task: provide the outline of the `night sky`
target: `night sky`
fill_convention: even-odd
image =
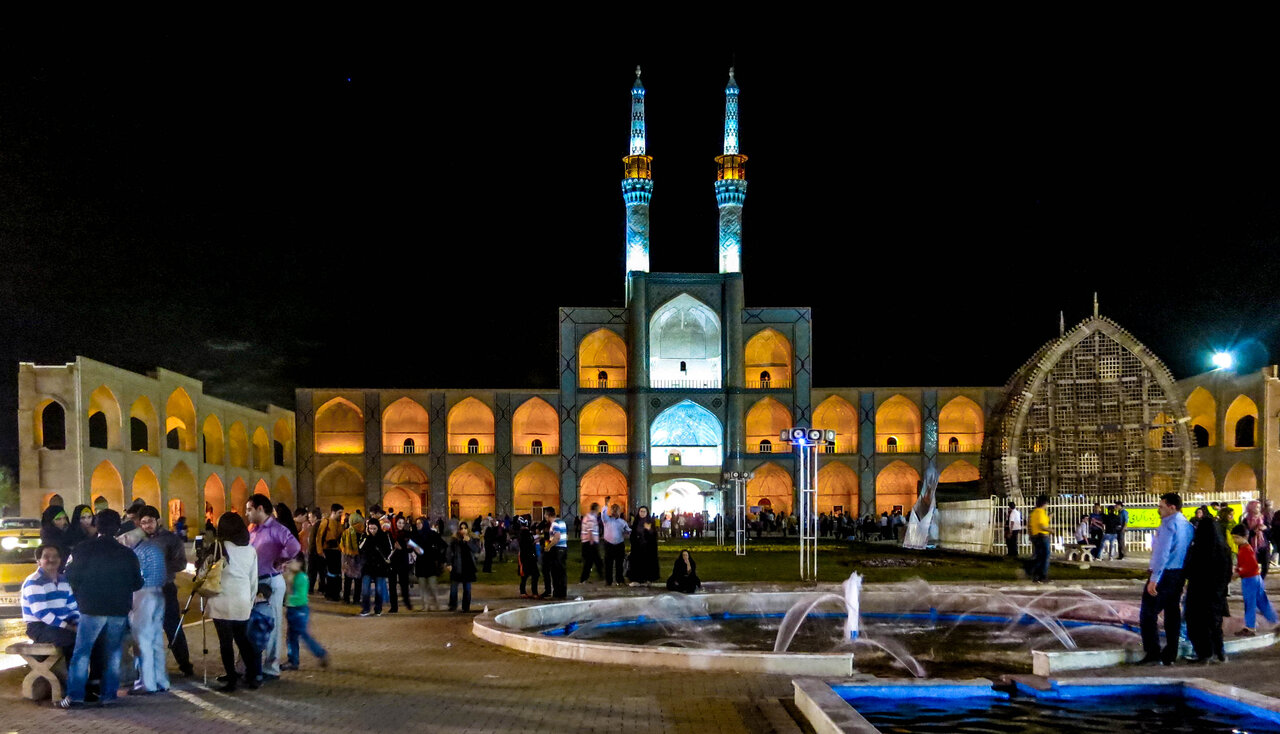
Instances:
[[[652,271],[715,272],[717,215],[712,185],[722,136],[723,89],[732,60],[741,89],[742,150],[749,158],[743,265],[748,306],[812,306],[817,386],[997,385],[1057,331],[1059,309],[1070,326],[1088,315],[1094,290],[1109,315],[1151,347],[1180,378],[1205,370],[1212,348],[1238,346],[1250,367],[1272,363],[1280,329],[1280,234],[1274,68],[1220,57],[1185,60],[1091,47],[1007,50],[979,44],[877,46],[865,28],[858,44],[716,44],[691,36],[650,45],[477,37],[474,43],[289,43],[267,36],[217,47],[170,35],[126,54],[35,54],[0,71],[0,359],[10,378],[1,381],[0,464],[16,466],[16,362],[63,363],[79,354],[143,373],[158,365],[203,379],[207,393],[242,403],[293,406],[294,387],[556,387],[558,306],[622,306],[623,206],[619,192],[634,65],[643,64],[655,191],[652,208]]]

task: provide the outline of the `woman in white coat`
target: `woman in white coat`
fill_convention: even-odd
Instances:
[[[261,670],[261,654],[248,637],[248,622],[258,587],[258,563],[256,550],[250,543],[250,535],[242,517],[227,511],[218,519],[217,535],[222,548],[221,592],[207,601],[206,612],[213,621],[219,640],[220,652],[225,671],[225,683],[219,690],[229,693],[236,690],[239,677],[236,672],[233,642],[238,649],[245,666],[245,688],[258,689]]]

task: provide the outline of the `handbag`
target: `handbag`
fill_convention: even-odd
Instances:
[[[363,557],[356,555],[347,555],[343,554],[341,562],[343,575],[347,578],[354,579],[360,579],[363,574]]]
[[[205,598],[216,597],[222,593],[221,577],[225,562],[221,543],[215,543],[214,552],[208,562],[202,574],[198,574],[194,584],[196,592]]]

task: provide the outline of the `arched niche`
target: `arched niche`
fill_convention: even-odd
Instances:
[[[975,481],[980,478],[980,473],[978,468],[964,459],[959,459],[950,463],[940,474],[938,479],[939,483],[953,483]]]
[[[707,305],[687,294],[680,294],[656,310],[650,320],[650,385],[657,388],[678,387],[719,387],[721,380],[721,326],[718,316]]]
[[[408,518],[422,515],[422,501],[420,495],[405,487],[393,486],[385,489],[381,501],[382,507],[390,514],[397,514],[402,513]]]
[[[95,512],[101,508],[99,500],[105,500],[105,506],[121,512],[124,508],[124,490],[122,478],[116,467],[109,461],[103,461],[96,466],[91,475],[90,482],[90,489]]]
[[[1216,402],[1209,391],[1202,387],[1196,387],[1187,398],[1186,406],[1192,427],[1199,426],[1203,432],[1199,437],[1206,442],[1197,444],[1201,447],[1216,446]]]
[[[1222,491],[1227,492],[1241,492],[1256,491],[1258,486],[1256,473],[1253,468],[1243,461],[1235,465],[1229,470],[1224,479]]]
[[[899,394],[893,396],[882,403],[876,412],[875,425],[877,440],[877,453],[912,453],[920,451],[921,417],[919,408],[913,401]]]
[[[627,373],[626,344],[616,332],[603,327],[586,335],[579,344],[578,357],[580,386],[586,388],[626,388]]]
[[[839,461],[833,461],[828,463],[819,470],[817,477],[817,497],[818,511],[833,514],[837,512],[847,515],[858,516],[859,481],[856,471],[848,465]]]
[[[787,453],[788,447],[780,444],[780,433],[791,427],[792,417],[789,410],[774,398],[766,397],[756,402],[749,410],[745,418],[746,441],[746,452],[751,453]]]
[[[143,453],[158,454],[159,446],[157,432],[159,422],[157,413],[150,399],[145,396],[141,396],[135,400],[130,409],[130,434],[129,451]]]
[[[211,474],[206,479],[203,490],[204,513],[206,522],[211,521],[215,526],[219,518],[226,512],[227,502],[225,486],[217,474]]]
[[[448,500],[450,517],[470,521],[477,516],[482,516],[495,511],[496,501],[494,477],[490,471],[476,462],[467,462],[454,470],[448,477]]]
[[[790,473],[776,464],[769,462],[753,470],[753,478],[748,481],[746,489],[748,509],[752,506],[769,506],[775,513],[791,511],[794,499],[794,487]]]
[[[293,427],[291,422],[282,417],[277,420],[273,426],[272,432],[273,444],[273,463],[277,466],[283,466],[290,467],[294,466],[295,445]]]
[[[1193,481],[1193,489],[1200,492],[1212,492],[1217,491],[1216,481],[1216,477],[1211,467],[1204,461],[1197,462],[1196,472]]]
[[[627,452],[628,434],[628,424],[625,410],[615,401],[607,397],[600,397],[583,406],[579,413],[578,421],[580,452],[585,454],[592,453],[623,453]]]
[[[97,388],[90,394],[88,412],[88,442],[90,447],[117,450],[122,448],[121,433],[121,412],[118,401],[110,389],[103,385]]]
[[[916,469],[901,461],[894,461],[879,472],[876,478],[876,514],[888,512],[892,515],[894,508],[900,508],[905,515],[914,505],[918,496],[920,477]]]
[[[429,416],[427,411],[419,402],[407,397],[402,397],[391,404],[384,410],[382,418],[382,440],[384,453],[390,454],[403,453],[408,454],[429,453]]]
[[[293,488],[288,478],[282,475],[276,479],[272,487],[271,496],[278,502],[283,502],[290,507],[296,509],[296,499]]]
[[[541,517],[543,507],[559,507],[559,478],[555,471],[543,464],[535,461],[523,468],[515,475],[513,483],[513,502],[515,514],[531,514],[535,517]]]
[[[131,501],[141,499],[148,505],[159,508],[161,507],[161,492],[158,479],[153,470],[146,466],[142,466],[135,473],[131,481],[130,487]]]
[[[53,399],[46,399],[39,404],[34,412],[34,439],[36,447],[52,450],[66,450],[66,413],[65,406]]]
[[[199,507],[196,477],[184,462],[179,462],[170,473],[166,483],[166,501],[164,507],[160,510],[167,515],[164,519],[168,527],[172,528],[179,517],[187,517],[189,527],[192,523],[192,515]],[[200,529],[198,525],[196,529],[198,533]]]
[[[405,460],[388,470],[382,480],[384,494],[397,487],[417,498],[417,506],[421,507],[425,501],[429,507],[429,500],[430,484],[428,474],[419,466],[409,461]],[[391,504],[399,509],[401,505]],[[383,508],[387,506],[384,501]]]
[[[494,449],[494,416],[489,406],[474,397],[468,397],[456,403],[447,415],[447,427],[449,454],[491,454]]]
[[[655,418],[650,428],[650,444],[652,466],[720,466],[722,462],[724,433],[720,421],[708,409],[686,399],[666,409]]]
[[[857,452],[858,422],[857,411],[849,401],[838,395],[832,395],[819,404],[813,414],[813,428],[825,430],[834,430],[837,435],[835,443],[823,447],[824,453],[853,453]]]
[[[324,403],[317,411],[315,418],[315,438],[316,452],[324,454],[358,454],[364,451],[364,414],[354,403],[344,398],[336,397]]]
[[[271,489],[267,482],[263,479],[259,478],[253,488],[252,494],[260,494],[268,498],[272,498]]]
[[[243,478],[238,476],[233,479],[229,488],[229,497],[230,505],[228,509],[237,514],[244,515],[250,494],[248,486]]]
[[[1226,448],[1230,450],[1240,450],[1258,447],[1257,428],[1259,411],[1255,402],[1246,395],[1238,395],[1228,407],[1224,420]]]
[[[792,351],[790,342],[783,334],[772,328],[765,328],[751,337],[744,348],[745,358],[746,388],[787,388],[791,386],[792,372]]]
[[[252,439],[254,469],[258,471],[269,471],[271,467],[271,445],[266,431],[263,427],[259,426],[254,431]]]
[[[201,430],[204,442],[202,459],[204,463],[219,465],[225,463],[225,450],[222,424],[215,415],[209,415],[205,420]]]
[[[237,421],[231,424],[228,433],[229,460],[232,467],[243,468],[248,468],[249,462],[249,446],[247,430],[241,422]]]
[[[625,507],[628,503],[628,482],[626,476],[614,466],[602,463],[593,467],[584,474],[579,481],[578,503],[577,514],[585,514],[593,501],[604,508],[607,496],[610,503],[617,502]]]
[[[353,512],[366,506],[364,477],[355,469],[343,461],[336,461],[323,469],[316,478],[316,505],[326,509],[335,503],[342,504],[347,512]]]
[[[512,419],[512,434],[513,452],[519,455],[559,454],[559,418],[555,409],[544,400],[538,397],[533,397],[523,403],[515,412]]]
[[[938,416],[939,451],[954,453],[980,453],[984,435],[984,417],[982,409],[970,398],[963,396],[957,396],[944,405]]]
[[[165,417],[166,446],[171,449],[186,451],[196,451],[196,415],[194,405],[189,395],[182,387],[178,387],[170,395],[166,402]]]

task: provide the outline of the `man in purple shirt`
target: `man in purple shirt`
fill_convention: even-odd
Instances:
[[[268,583],[271,588],[270,604],[275,622],[270,638],[263,651],[262,671],[264,679],[277,679],[280,674],[280,661],[284,656],[282,628],[284,623],[283,609],[286,586],[281,570],[286,563],[298,555],[301,549],[298,539],[286,528],[273,517],[274,509],[270,498],[260,493],[254,493],[246,505],[245,517],[253,525],[250,534],[251,542],[258,554],[259,583]]]

